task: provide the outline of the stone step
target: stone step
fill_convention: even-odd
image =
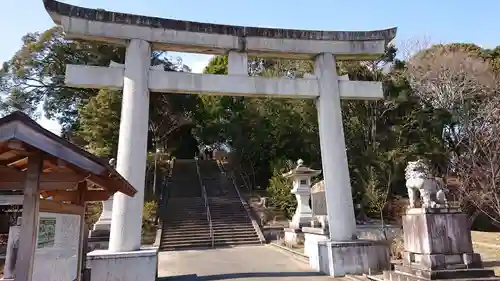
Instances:
[[[175,227],[203,225],[209,225],[208,221],[200,222],[193,221],[189,222],[190,221],[186,221],[182,222],[167,222],[169,223],[165,226]],[[217,226],[222,225],[220,226],[231,225],[253,225],[247,220],[243,220],[239,221],[237,220],[234,220],[230,221],[212,221],[212,226]]]
[[[246,216],[227,217],[225,217],[227,216],[217,217],[212,216],[212,222],[230,222],[239,221],[246,222],[250,222],[249,218]]]
[[[167,207],[166,211],[166,215],[171,216],[180,216],[195,215],[199,215],[206,214],[206,210],[205,208],[197,210],[180,211],[176,210],[169,210]]]
[[[211,212],[210,214],[212,218],[229,218],[233,217],[238,218],[248,218],[247,214],[243,212],[225,213],[217,213]]]
[[[207,216],[207,214],[206,213],[192,214],[170,214],[166,213],[162,218],[164,220],[201,220],[206,220]]]
[[[165,227],[165,231],[177,230],[181,230],[188,231],[195,229],[202,229],[206,228],[207,229],[209,228],[209,224],[192,224],[190,225],[166,225]],[[229,230],[246,229],[254,229],[252,225],[250,224],[212,224],[212,228],[215,229],[221,229],[221,230],[225,229]]]
[[[255,229],[251,226],[232,226],[224,227],[218,226],[220,227],[214,227],[213,230],[215,233],[228,232],[255,232]],[[178,233],[181,234],[186,234],[186,235],[194,232],[198,232],[205,231],[209,232],[209,229],[206,227],[193,227],[191,228],[175,228],[165,229],[164,232],[166,234]]]
[[[210,240],[210,236],[208,235],[204,235],[206,236],[198,236],[178,237],[172,237],[166,236],[168,237],[162,237],[162,242],[163,240],[164,244],[172,244],[189,243],[189,244],[193,243],[197,243],[200,241],[205,241]]]
[[[180,226],[199,225],[207,225],[210,223],[209,222],[206,218],[202,220],[188,220],[190,219],[182,220],[164,220],[165,225],[167,226],[176,227]],[[237,224],[240,225],[251,224],[251,221],[247,218],[242,218],[238,219],[220,219],[222,220],[214,219],[212,221],[212,225],[233,225]]]
[[[163,228],[165,231],[176,230],[182,230],[189,231],[195,229],[205,229],[203,228],[209,229],[209,225],[206,221],[205,223],[195,224],[188,224],[190,225],[182,224],[164,224]]]
[[[230,221],[222,222],[212,221],[212,227],[223,226],[252,226],[251,222],[245,221]],[[176,227],[180,228],[183,227],[204,226],[209,226],[209,223],[207,222],[202,223],[198,222],[180,222],[178,223],[172,223],[166,224],[166,227]]]
[[[182,224],[187,222],[202,223],[207,223],[207,216],[204,216],[200,217],[181,217],[183,218],[175,217],[166,217],[162,218],[162,220],[164,223],[175,224]]]
[[[201,231],[187,233],[183,231],[176,231],[168,232],[164,232],[161,237],[163,238],[178,237],[184,238],[187,237],[208,237],[210,234],[211,233],[207,230],[199,230]]]
[[[203,224],[199,224],[183,225],[165,225],[165,231],[176,230],[182,230],[187,231],[199,229],[207,229],[209,228],[209,224],[207,223]]]
[[[199,241],[206,241],[208,238],[210,241],[210,235],[190,236],[162,236],[161,240],[165,243],[169,244],[182,243],[191,243]],[[227,236],[215,235],[214,240],[218,242],[234,242],[239,241],[237,242],[252,241],[259,241],[258,235],[253,235],[237,236],[225,235]]]
[[[220,212],[212,211],[209,213],[213,216],[247,216],[247,213],[243,210],[239,210],[237,211],[222,211]]]
[[[176,216],[196,215],[206,214],[206,209],[200,210],[192,210],[180,212],[167,209],[165,213],[169,216],[178,215]],[[210,209],[210,213],[212,214],[223,215],[236,215],[240,214],[242,215],[246,215],[246,211],[244,209],[238,210],[214,210]]]
[[[163,222],[164,221],[173,221],[196,220],[203,220],[207,218],[207,213],[200,213],[180,214],[176,214],[168,213],[168,210],[162,217]],[[238,219],[244,219],[249,220],[248,214],[239,212],[235,213],[214,213],[210,212],[210,217],[211,215],[212,220],[225,220],[233,218]]]
[[[184,210],[172,209],[166,208],[167,214],[184,215],[191,213],[196,214],[202,214],[206,213],[206,209],[205,208],[194,210]],[[210,208],[210,213],[231,214],[237,214],[241,213],[242,214],[246,214],[246,210],[242,208],[240,209],[214,209]]]
[[[241,237],[237,238],[227,237],[214,237],[214,241],[217,243],[241,243],[250,242],[259,241],[258,237]]]
[[[244,208],[243,207],[233,208],[216,208],[210,207],[210,208],[211,213],[215,213],[218,212],[222,213],[239,212],[246,212]]]
[[[191,214],[180,214],[176,215],[174,214],[170,214],[166,213],[162,218],[165,220],[199,220],[206,219],[207,217],[207,213]],[[211,218],[222,219],[226,219],[231,218],[233,217],[238,219],[243,218],[248,218],[247,214],[243,213],[230,213],[224,214],[210,213]]]
[[[215,240],[223,239],[224,240],[228,239],[237,240],[252,240],[259,239],[256,233],[252,234],[248,234],[234,235],[229,234],[225,235],[219,235],[215,234],[214,236]]]
[[[181,216],[175,216],[166,214],[166,215],[162,217],[163,220],[167,221],[202,221],[207,219],[207,214],[189,215],[189,214]],[[245,214],[223,214],[225,215],[214,214],[210,214],[212,220],[218,219],[216,220],[229,220],[233,218],[236,219],[249,219],[247,215]]]
[[[167,246],[172,246],[176,247],[181,246],[192,246],[207,245],[211,245],[211,240],[207,237],[206,239],[202,239],[189,241],[173,241],[163,240],[161,244],[160,243],[160,248]]]
[[[242,231],[249,230],[254,231],[254,227],[250,224],[235,224],[233,225],[214,225],[213,224],[212,229],[218,231]],[[204,224],[206,225],[201,225],[195,226],[197,225],[181,226],[177,226],[167,225],[163,228],[165,232],[176,231],[180,230],[181,231],[193,231],[199,229],[203,230],[204,229],[209,229],[209,224]]]
[[[182,210],[191,209],[203,209],[205,205],[204,204],[203,202],[198,202],[194,203],[186,202],[187,203],[177,202],[173,203],[172,201],[167,201],[166,205],[168,209],[169,208],[176,209],[180,211]]]
[[[211,243],[205,246],[197,246],[193,247],[188,245],[186,246],[182,245],[174,247],[169,246],[167,247],[160,247],[159,250],[162,251],[172,251],[190,249],[211,249]],[[219,244],[215,243],[214,248],[230,247],[247,246],[259,246],[262,244],[259,242],[247,242],[243,243],[229,243]]]
[[[166,237],[162,239],[162,243],[164,243],[160,245],[165,245],[194,244],[200,244],[205,243],[208,241],[212,242],[211,241],[211,237],[207,236],[203,238],[190,237],[186,237],[183,239],[168,239],[168,237]],[[225,243],[223,244],[236,243],[243,243],[259,241],[257,237],[241,237],[237,238],[227,237],[215,237],[214,240],[215,243],[220,244]]]

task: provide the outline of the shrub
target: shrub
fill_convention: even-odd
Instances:
[[[142,229],[142,233],[145,234],[150,234],[155,232],[156,230],[156,222],[157,210],[158,206],[156,201],[147,201],[149,202],[145,202],[143,209]]]
[[[85,222],[87,226],[91,229],[95,223],[96,223],[100,216],[102,212],[103,206],[102,202],[88,202],[85,207]]]
[[[291,218],[295,211],[296,205],[296,200],[294,195],[290,193],[291,187],[291,183],[280,175],[273,175],[269,181],[269,186],[268,188],[270,205],[274,208],[283,213],[287,218]]]
[[[403,235],[401,234],[400,234],[393,236],[390,240],[390,252],[392,259],[402,259],[402,253],[404,250],[404,244]]]

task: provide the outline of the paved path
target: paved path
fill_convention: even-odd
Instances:
[[[242,247],[205,250],[196,250],[165,252],[160,252],[159,261],[159,272],[158,276],[160,281],[197,281],[202,280],[207,281],[211,280],[246,281],[270,281],[274,280],[287,281],[300,281],[304,280],[313,281],[333,280],[330,277],[324,276],[310,270],[308,265],[295,259],[288,254],[280,251],[269,246],[251,246],[247,247]]]

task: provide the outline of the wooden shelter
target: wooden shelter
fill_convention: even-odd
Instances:
[[[121,192],[132,197],[137,192],[119,173],[104,160],[89,153],[43,128],[22,112],[15,112],[5,117],[0,119],[0,191],[11,191],[15,190],[23,192],[23,204],[21,228],[19,239],[19,247],[15,264],[15,281],[32,281],[33,263],[37,240],[39,212],[47,212],[79,215],[81,219],[80,233],[84,232],[84,204],[88,201],[101,201],[106,200],[116,192]],[[83,242],[78,251],[82,253]],[[81,269],[77,268],[78,276]]]

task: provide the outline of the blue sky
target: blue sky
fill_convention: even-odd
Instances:
[[[126,0],[65,0],[70,4],[121,12],[185,20],[198,21],[226,24],[284,28],[332,30],[372,30],[398,26],[396,44],[410,40],[430,40],[435,43],[470,42],[489,48],[500,45],[500,18],[498,12],[500,8],[500,0],[477,0],[472,2],[464,0],[382,0],[376,1],[364,0],[350,1],[328,0],[254,0],[248,1],[220,0],[144,0],[140,1]],[[10,59],[21,45],[21,37],[28,32],[42,31],[50,28],[53,24],[43,6],[42,0],[25,0],[21,1],[3,0],[0,9],[0,25],[2,29],[2,43],[0,47],[0,62]],[[201,71],[211,57],[203,55],[181,55],[184,62],[196,72]],[[54,131],[58,130],[57,123],[42,119],[42,125]],[[171,56],[180,56],[175,53]]]

